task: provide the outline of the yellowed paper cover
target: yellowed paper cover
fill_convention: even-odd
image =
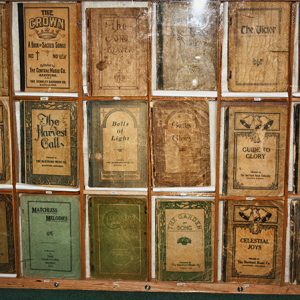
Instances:
[[[7,11],[5,5],[0,5],[0,95],[5,96],[9,95],[8,94],[8,66],[7,47]]]
[[[289,36],[290,14],[290,3],[276,2],[250,2],[235,2],[229,3],[229,27],[228,72],[229,90],[236,92],[282,92],[287,91],[288,84]]]

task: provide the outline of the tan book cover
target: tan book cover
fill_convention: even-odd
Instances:
[[[147,20],[148,16],[148,12],[147,8],[92,8],[87,10],[88,46],[88,68],[89,72],[88,76],[89,92],[92,96],[147,96],[147,64],[148,26]]]
[[[24,4],[19,4],[19,22],[23,22],[23,30],[20,30],[21,45],[20,46],[21,58],[24,50],[24,59],[21,59],[21,90],[35,92],[77,92],[78,84],[77,77],[77,59],[78,55],[77,50],[77,13],[76,4],[60,3],[28,3]]]
[[[281,277],[282,249],[283,219],[283,202],[278,200],[276,201],[269,201],[265,200],[259,201],[236,201],[230,200],[226,202],[224,218],[224,236],[223,277],[225,281],[236,282],[242,282],[272,284],[276,284],[280,283]]]
[[[170,187],[209,186],[211,182],[210,177],[210,149],[209,126],[209,112],[208,103],[204,101],[177,101],[158,101],[153,103],[152,112],[152,135],[153,157],[153,177],[155,186]]]
[[[229,90],[235,92],[286,92],[288,85],[288,71],[290,27],[290,3],[286,2],[250,2],[229,2],[229,20],[228,65],[228,76]]]
[[[159,1],[156,8],[156,30],[157,28],[156,43],[157,77],[157,89],[164,90],[187,90],[204,91],[216,89],[217,66],[217,42],[219,3],[218,1],[204,1],[200,8],[191,1]]]
[[[281,196],[284,192],[286,145],[287,121],[287,105],[277,105],[265,106],[257,105],[235,106],[231,106],[226,110],[225,131],[225,152],[224,159],[225,163],[224,172],[224,192],[229,195],[244,196]]]
[[[3,96],[7,96],[8,94],[8,58],[7,53],[8,49],[7,40],[7,12],[6,5],[0,4],[0,95]]]

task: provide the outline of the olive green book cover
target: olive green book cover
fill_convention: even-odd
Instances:
[[[147,103],[144,101],[129,101],[123,102],[117,101],[91,101],[87,103],[88,119],[89,159],[89,186],[94,187],[147,187]]]
[[[147,206],[146,197],[126,196],[119,197],[115,196],[91,196],[89,199],[89,224],[90,246],[90,261],[91,277],[97,278],[110,279],[143,280],[147,280]]]
[[[80,214],[79,209],[80,205],[78,196],[60,195],[33,195],[27,194],[20,196],[22,236],[21,242],[22,244],[22,258],[23,276],[28,277],[57,278],[72,278],[76,279],[80,277]]]
[[[211,201],[188,199],[157,199],[156,213],[157,221],[156,225],[157,235],[157,276],[158,280],[169,281],[212,281],[213,277],[213,245],[214,223],[214,203]]]

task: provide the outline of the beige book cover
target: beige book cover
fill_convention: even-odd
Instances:
[[[271,284],[276,284],[280,283],[281,277],[282,249],[283,219],[283,202],[278,200],[276,201],[269,201],[265,200],[259,201],[236,201],[230,200],[226,202],[224,218],[224,234],[223,277],[225,281],[236,282],[242,282]]]
[[[284,192],[286,149],[287,117],[287,106],[283,104],[265,106],[257,105],[235,106],[231,106],[227,108],[225,115],[225,151],[224,160],[225,164],[224,173],[224,192],[229,195],[244,196],[281,196]]]
[[[78,55],[77,50],[77,13],[76,4],[60,3],[28,3],[24,4],[19,4],[19,22],[23,22],[23,30],[20,30],[21,80],[21,90],[35,92],[77,92],[78,85],[77,66],[77,59]],[[24,54],[24,59],[21,58]]]
[[[88,76],[89,92],[92,96],[147,96],[147,71],[148,19],[148,12],[146,8],[92,8],[87,10],[88,50],[88,68],[89,72]]]
[[[286,2],[250,2],[229,2],[229,18],[228,23],[229,31],[228,54],[228,78],[229,90],[235,92],[287,92],[288,82],[289,41],[290,35],[290,3]]]

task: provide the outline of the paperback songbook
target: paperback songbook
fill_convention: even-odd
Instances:
[[[21,209],[22,241],[22,258],[23,276],[28,277],[57,278],[80,278],[80,205],[78,196],[60,195],[36,195],[24,194],[20,196]]]
[[[77,174],[78,170],[77,147],[77,106],[76,102],[67,101],[61,102],[23,101],[21,104],[21,136],[22,158],[22,182],[30,184],[49,185],[68,186],[72,187],[77,186],[78,182]]]
[[[90,262],[91,276],[95,278],[112,279],[141,280],[146,280],[147,276],[147,205],[146,197],[125,196],[121,197],[91,196],[89,199],[89,225],[90,247]]]
[[[300,200],[292,200],[290,208],[291,208],[291,210],[290,217],[291,215],[290,223],[291,231],[290,229],[291,234],[290,247],[290,278],[292,283],[300,284]]]
[[[8,52],[7,37],[8,39],[7,24],[7,12],[6,5],[2,4],[0,4],[0,95],[3,96],[7,96],[8,94],[8,55],[7,57]]]
[[[10,132],[9,128],[8,107],[8,100],[2,99],[0,99],[0,184],[9,184],[11,180],[11,170],[10,165],[11,167],[10,156],[10,140],[9,136]]]
[[[264,200],[260,201],[238,201],[230,200],[225,203],[224,226],[223,279],[229,282],[243,282],[269,284],[279,284],[281,279],[282,249],[283,219],[283,202],[279,200],[273,201]]]
[[[209,110],[208,103],[204,101],[174,101],[168,101],[154,102],[152,110],[152,136],[153,156],[154,164],[153,169],[154,185],[158,187],[169,187],[208,186],[211,184],[210,171],[210,149],[209,126]]]
[[[22,3],[18,4],[19,25],[20,47],[20,85],[21,91],[32,92],[77,92],[77,65],[77,13],[76,4],[58,3]]]
[[[88,120],[89,158],[89,186],[94,187],[147,187],[147,103],[143,101],[128,101],[124,102],[108,101],[91,101],[87,103]]]
[[[87,12],[88,58],[88,83],[89,93],[93,96],[147,96],[147,60],[148,26],[147,22],[148,16],[148,12],[147,8],[89,8]]]
[[[278,104],[277,105],[267,106],[260,105],[232,106],[228,107],[225,112],[225,142],[224,165],[224,192],[229,195],[244,196],[281,196],[284,192],[285,170],[286,148],[287,118],[287,106]]]
[[[214,205],[212,201],[186,199],[182,200],[168,199],[158,199],[156,204],[157,230],[157,279],[163,281],[212,281],[213,277],[213,252],[214,218]]]
[[[245,2],[229,2],[229,27],[228,60],[228,72],[229,90],[235,92],[286,92],[288,87],[289,40],[290,38],[290,16],[291,4],[287,2]]]
[[[0,197],[0,273],[15,273],[15,258],[14,245],[13,222],[13,215],[12,200],[12,196],[7,194],[1,194]]]
[[[175,1],[169,2],[160,0],[156,7],[156,30],[157,28],[156,43],[157,77],[157,89],[162,90],[192,90],[199,91],[216,90],[217,64],[217,42],[219,3],[218,1],[206,1],[199,7],[190,1]]]

